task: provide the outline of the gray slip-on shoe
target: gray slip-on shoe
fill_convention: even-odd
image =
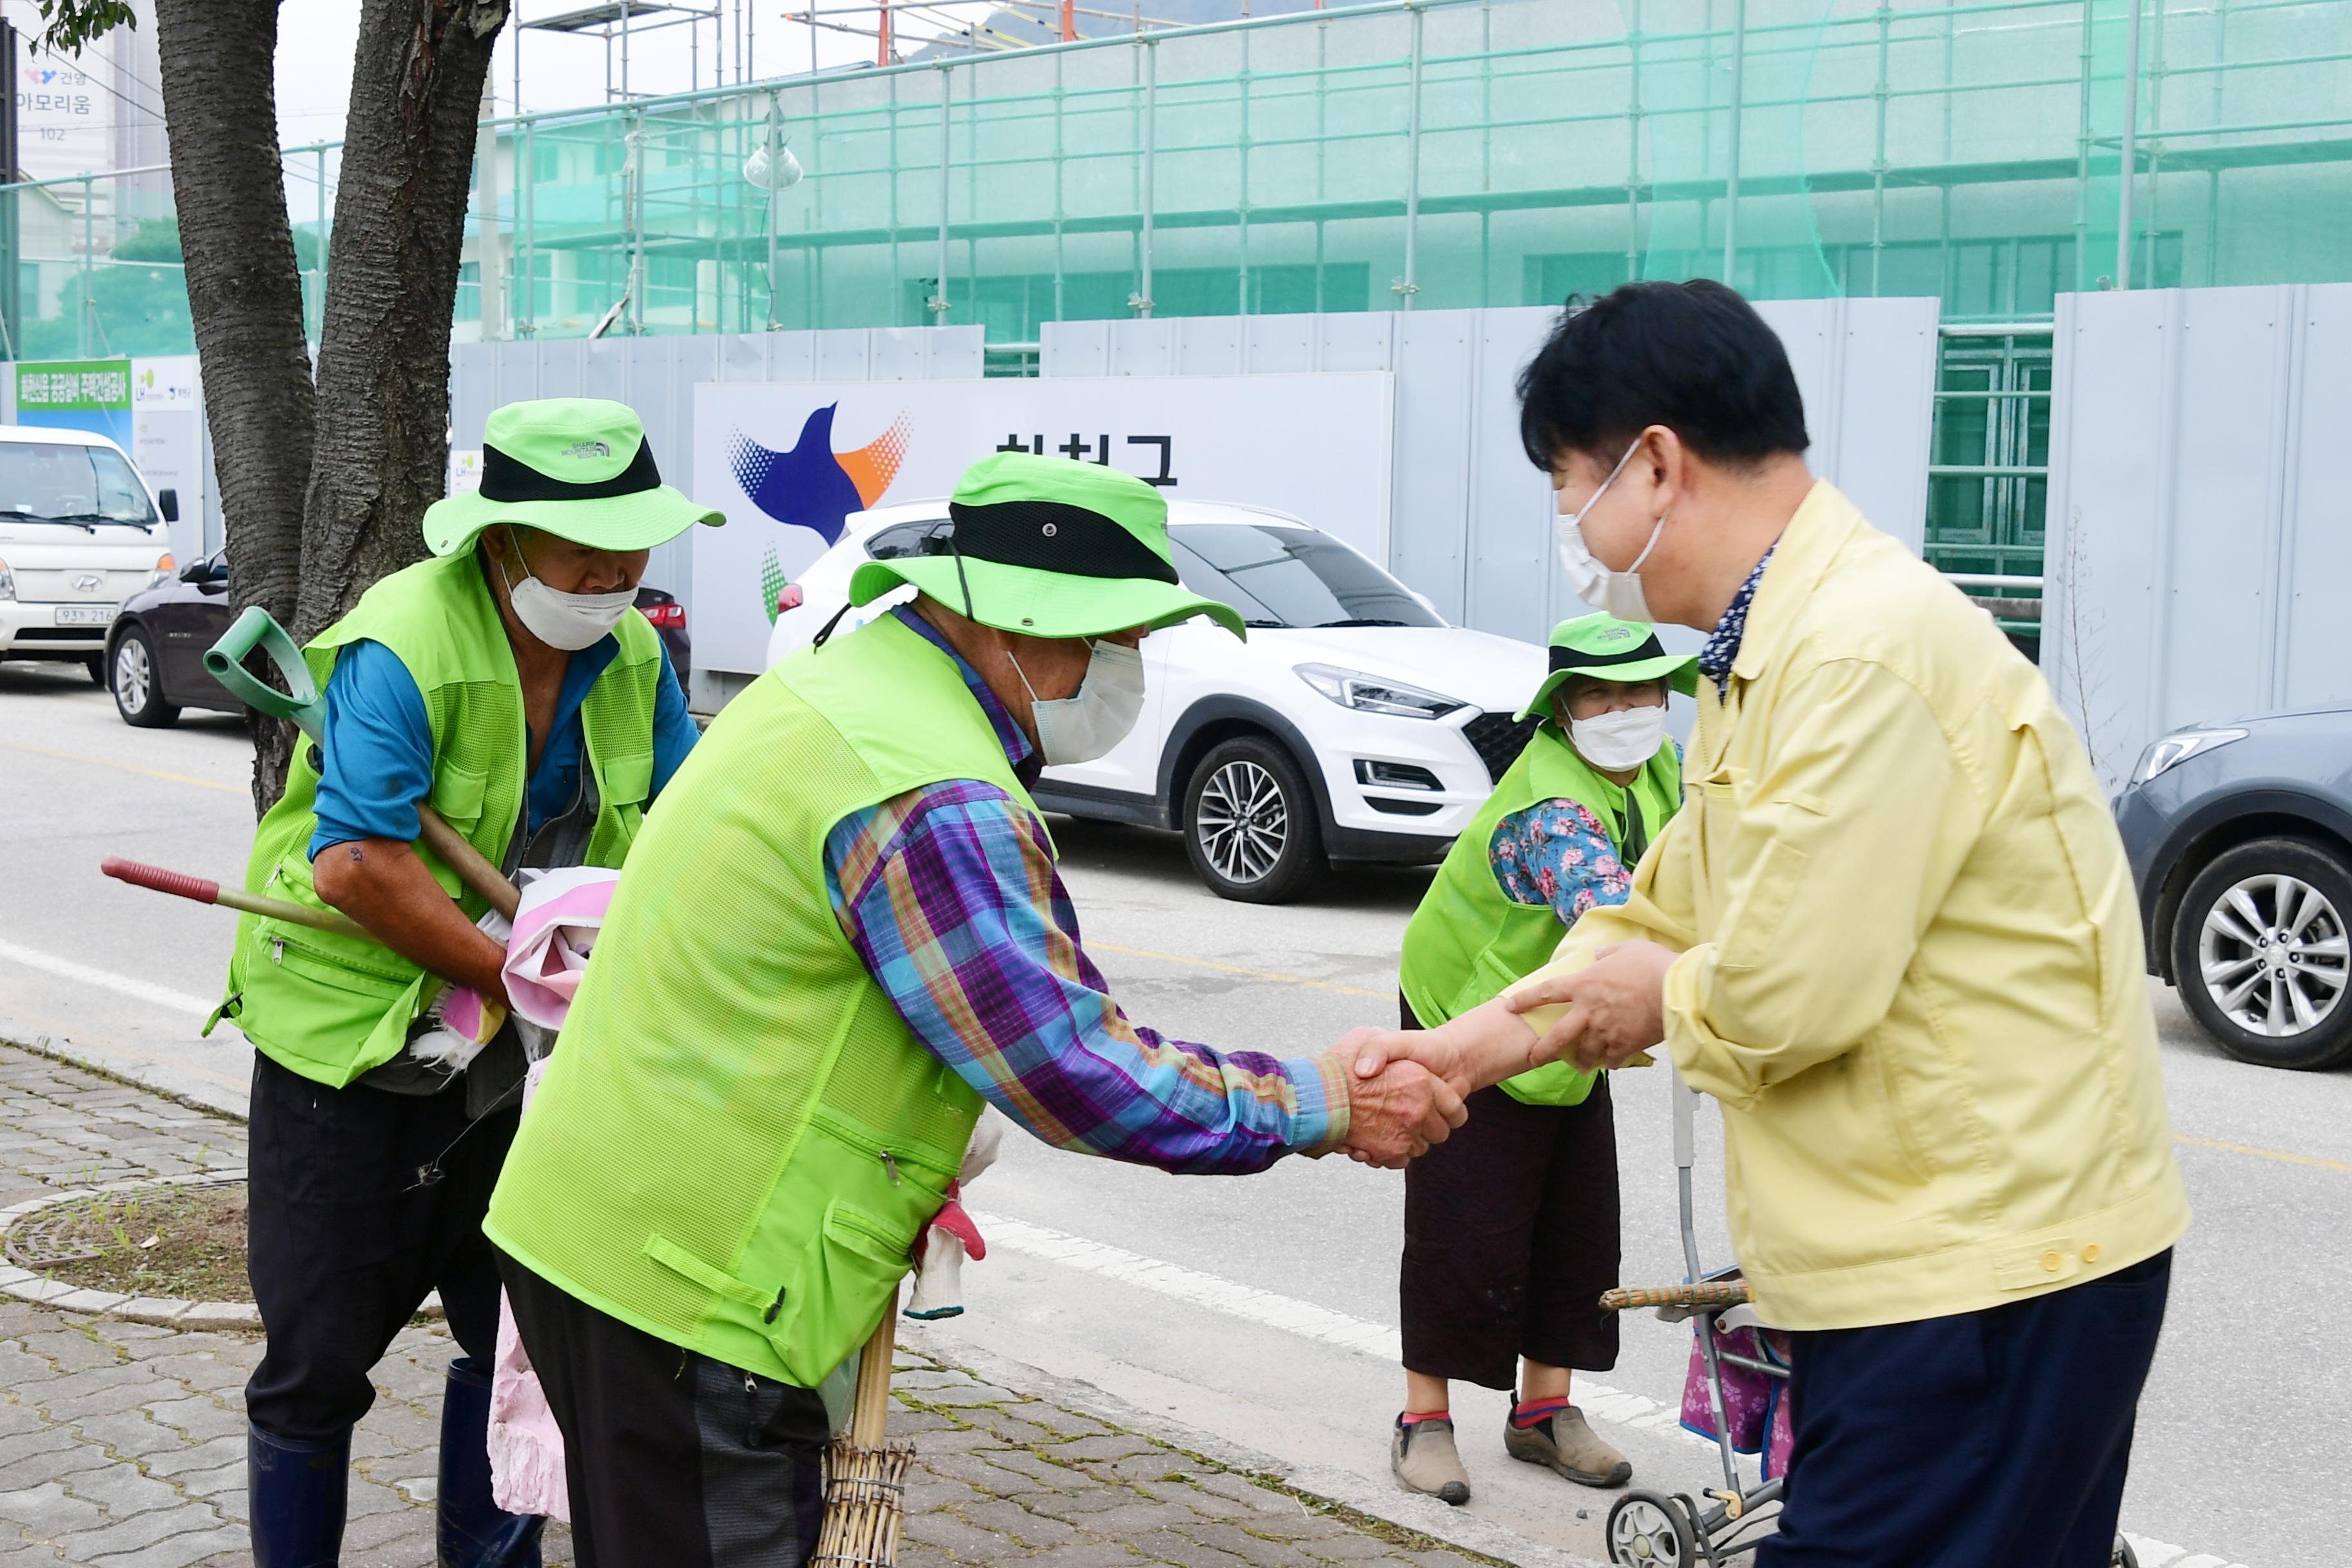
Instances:
[[[1605,1489],[1622,1486],[1632,1478],[1632,1467],[1622,1455],[1593,1433],[1581,1412],[1570,1405],[1533,1427],[1522,1427],[1507,1418],[1505,1436],[1507,1449],[1514,1458],[1549,1468],[1566,1479],[1584,1486]]]
[[[1458,1456],[1453,1421],[1445,1418],[1429,1418],[1409,1424],[1400,1421],[1392,1431],[1391,1468],[1397,1479],[1407,1489],[1438,1498],[1455,1507],[1468,1502],[1471,1495],[1469,1478]]]

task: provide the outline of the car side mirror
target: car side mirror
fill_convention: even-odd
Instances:
[[[157,500],[162,515],[166,522],[176,522],[179,519],[179,509],[176,489],[173,488],[165,488],[158,492]]]
[[[209,580],[212,573],[212,563],[209,559],[199,559],[180,569],[177,575],[180,581],[190,584],[201,584]]]

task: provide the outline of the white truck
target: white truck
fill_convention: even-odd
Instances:
[[[122,449],[104,436],[75,430],[0,426],[0,659],[35,659],[82,663],[103,688],[105,641],[118,607],[131,595],[169,578],[174,570],[167,525],[177,519],[177,497],[170,489],[155,494]]]

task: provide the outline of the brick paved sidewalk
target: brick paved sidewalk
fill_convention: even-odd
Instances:
[[[1108,1417],[987,1383],[931,1355],[902,1352],[891,1430],[918,1447],[903,1568],[1008,1563],[1200,1568],[1314,1568],[1315,1564],[1372,1563],[1463,1565],[1478,1560],[1118,1427]],[[13,1303],[0,1305],[0,1568],[61,1563],[96,1568],[188,1568],[188,1564],[246,1564],[243,1383],[261,1351],[257,1336],[228,1331],[176,1331]],[[46,1191],[244,1165],[242,1125],[0,1043],[0,1207]],[[344,1563],[359,1568],[431,1564],[438,1395],[453,1343],[438,1326],[405,1331],[373,1374],[380,1400],[356,1433]],[[568,1531],[550,1530],[547,1561],[571,1562]]]

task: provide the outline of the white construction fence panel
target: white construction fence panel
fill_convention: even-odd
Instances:
[[[2057,311],[2042,664],[2111,788],[2123,782],[2147,742],[2185,724],[2352,698],[2352,285],[2290,285],[2060,296]]]
[[[1010,448],[1115,468],[1146,480],[1171,500],[1242,499],[1307,521],[1375,560],[1384,555],[1388,512],[1391,376],[1361,372],[1312,375],[1067,379],[1000,378],[982,382],[708,384],[696,390],[694,499],[728,515],[730,524],[694,540],[696,662],[709,668],[754,672],[762,668],[779,593],[837,541],[851,512],[949,497],[970,463]]]

